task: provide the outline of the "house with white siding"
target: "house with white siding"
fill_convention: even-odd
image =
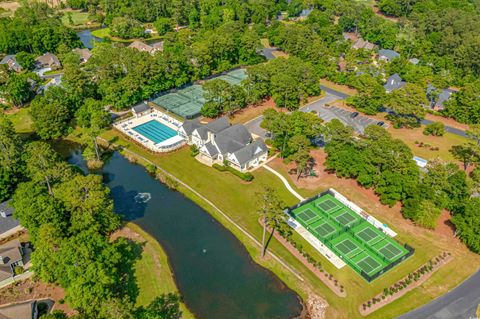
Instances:
[[[243,124],[238,124],[230,125],[229,121],[225,118],[221,118],[206,124],[199,123],[198,119],[185,121],[178,133],[185,138],[188,144],[197,146],[199,150],[201,159],[211,164],[217,163],[221,164],[225,161],[232,167],[242,172],[247,171],[260,165],[266,161],[268,157],[268,149],[262,139],[253,140],[252,136]]]

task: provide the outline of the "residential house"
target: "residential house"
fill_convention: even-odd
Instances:
[[[134,41],[127,47],[134,49],[135,49],[141,52],[146,52],[153,55],[155,53],[159,51],[163,51],[163,47],[164,43],[163,41],[151,44],[151,45],[138,41]]]
[[[86,48],[83,49],[77,48],[72,51],[75,53],[80,57],[80,61],[81,63],[85,63],[91,58],[92,54],[90,50]]]
[[[402,78],[396,73],[395,73],[388,78],[386,83],[384,86],[385,89],[387,93],[389,93],[397,89],[399,89],[406,85],[406,82],[402,80]]]
[[[383,49],[378,51],[378,56],[379,60],[389,62],[394,59],[400,57],[400,54],[397,52],[393,50],[387,49]]]
[[[363,38],[359,38],[353,43],[352,48],[355,49],[359,49],[372,50],[376,48],[376,45],[367,41],[362,39]]]
[[[14,210],[11,206],[8,205],[9,201],[5,201],[7,202],[0,203],[0,239],[5,238],[23,229],[23,228],[19,223],[19,221],[13,218],[13,214]]]
[[[457,91],[447,88],[448,89],[437,90],[433,85],[429,84],[427,87],[426,94],[427,98],[430,103],[429,107],[437,111],[443,110],[445,106],[444,104],[448,101],[453,94],[457,92]]]
[[[131,110],[132,114],[136,117],[140,117],[151,112],[152,110],[150,106],[149,106],[144,102],[142,102],[132,107]]]
[[[59,60],[54,54],[50,53],[45,53],[35,59],[35,65],[37,69],[42,69],[49,68],[52,70],[60,69],[61,68],[61,64]]]
[[[268,154],[268,149],[262,139],[254,140],[244,125],[240,124],[231,125],[226,118],[221,118],[207,124],[202,124],[197,120],[187,120],[177,132],[186,139],[188,143],[198,147],[202,159],[210,163],[222,163],[226,160],[231,167],[243,172],[258,166],[267,160]]]
[[[16,303],[14,304],[10,304],[6,306],[0,306],[0,319],[38,319],[39,313],[36,300],[31,300],[29,301]]]
[[[6,64],[10,70],[12,70],[16,72],[20,72],[22,69],[21,65],[17,62],[16,57],[15,55],[7,55],[0,61],[0,65]]]
[[[12,280],[15,275],[14,269],[18,266],[23,267],[24,263],[23,257],[24,253],[23,248],[17,238],[4,244],[0,246],[0,286],[7,284]]]

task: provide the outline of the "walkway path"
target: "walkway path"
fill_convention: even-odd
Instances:
[[[110,142],[100,137],[96,138],[107,144],[118,148],[144,161],[149,164],[154,165],[160,172],[166,176],[168,176],[193,193],[209,205],[215,209],[218,213],[247,237],[256,245],[262,248],[262,244],[257,239],[241,226],[237,223],[213,203],[187,184],[182,181],[173,175],[150,160],[141,155],[130,150],[124,147]],[[279,263],[283,266],[289,271],[298,279],[303,282],[304,280],[296,270],[295,270],[282,259],[267,249],[267,253],[271,256]]]
[[[263,167],[274,174],[282,180],[287,189],[291,193],[298,199],[301,201],[302,201],[306,200],[294,190],[289,183],[285,177],[284,177],[279,173],[267,165],[264,165]]]

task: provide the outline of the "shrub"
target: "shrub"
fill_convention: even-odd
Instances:
[[[221,165],[217,164],[213,164],[213,168],[214,168],[222,172],[228,171],[229,172],[235,175],[241,179],[248,182],[252,181],[254,178],[254,176],[249,172],[243,173],[229,166]]]
[[[191,156],[194,157],[198,155],[199,154],[199,150],[197,146],[195,145],[191,145],[190,148]]]
[[[21,266],[16,266],[15,265],[14,270],[15,275],[19,275],[25,273],[25,269]]]
[[[439,122],[434,122],[427,125],[426,126],[423,132],[424,135],[441,136],[443,136],[445,133],[445,126],[443,123]]]
[[[150,175],[155,175],[156,173],[156,166],[153,164],[149,164],[151,163],[147,164],[146,163],[145,167],[147,171]]]

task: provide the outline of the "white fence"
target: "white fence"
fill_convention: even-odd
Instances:
[[[368,214],[363,210],[355,204],[351,202],[344,196],[331,187],[328,191],[333,196],[342,203],[373,225],[377,228],[382,230],[386,234],[391,237],[394,237],[398,234],[391,229],[386,224],[382,223],[374,217]]]

